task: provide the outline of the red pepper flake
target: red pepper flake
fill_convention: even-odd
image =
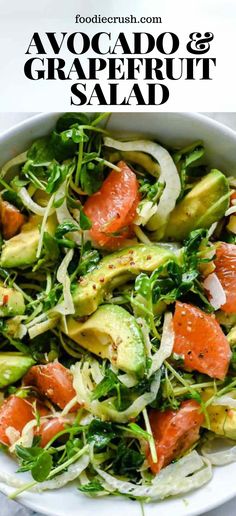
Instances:
[[[2,301],[3,305],[7,305],[8,304],[9,296],[10,295],[6,294],[4,295],[3,296],[3,300]]]

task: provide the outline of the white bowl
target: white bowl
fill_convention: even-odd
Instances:
[[[145,114],[123,113],[112,115],[109,124],[109,128],[121,134],[128,133],[135,134],[139,133],[156,139],[168,145],[185,145],[199,139],[204,141],[207,151],[207,159],[210,166],[219,168],[227,174],[236,174],[236,133],[220,124],[198,114],[192,113],[151,113]],[[44,492],[40,494],[25,492],[19,496],[18,501],[23,504],[42,513],[55,516],[75,516],[79,514],[86,516],[99,512],[103,516],[116,516],[123,512],[131,516],[141,515],[141,508],[139,503],[123,498],[111,497],[92,499],[86,497],[76,490],[76,486],[70,485],[59,490]],[[218,506],[236,495],[236,462],[223,467],[214,468],[213,478],[207,485],[183,497],[177,497],[157,503],[147,504],[145,510],[145,516],[173,516],[191,516],[199,514]],[[0,166],[5,162],[28,148],[30,143],[36,138],[44,135],[52,129],[59,115],[54,113],[38,115],[19,124],[0,136]],[[0,470],[10,474],[14,473],[17,468],[15,461],[0,451]],[[3,493],[8,494],[15,490],[0,482],[0,489]]]

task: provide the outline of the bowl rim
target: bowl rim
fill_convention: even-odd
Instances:
[[[120,115],[124,114],[144,116],[156,115],[160,116],[169,115],[179,115],[184,118],[191,120],[195,120],[201,123],[206,126],[214,128],[225,133],[226,136],[236,139],[236,131],[223,123],[216,120],[205,114],[197,112],[142,112],[138,113],[134,111],[128,113],[124,111],[125,112],[114,112],[110,115]],[[38,113],[27,118],[15,124],[6,130],[0,133],[0,143],[6,139],[21,130],[27,129],[27,127],[33,126],[38,123],[48,119],[51,117],[63,115],[67,111],[59,112],[44,112]]]

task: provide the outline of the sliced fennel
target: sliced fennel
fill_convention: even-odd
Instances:
[[[43,245],[43,238],[46,227],[48,217],[49,217],[51,210],[52,209],[55,195],[52,195],[48,203],[48,206],[46,207],[42,222],[40,230],[40,236],[39,240],[38,245],[36,256],[37,260],[40,257]]]
[[[167,150],[158,144],[147,140],[142,140],[127,142],[122,142],[106,137],[104,139],[104,143],[107,147],[111,147],[123,151],[141,151],[151,155],[159,164],[161,169],[159,179],[160,183],[166,184],[158,204],[156,213],[151,218],[147,225],[148,230],[157,232],[160,240],[164,234],[165,226],[168,220],[169,215],[174,208],[181,191],[181,184],[178,172],[174,162]]]
[[[126,374],[122,374],[118,375],[118,377],[119,381],[125,385],[126,387],[130,388],[136,385],[137,385],[138,382],[137,377],[131,374],[125,373]]]
[[[236,446],[235,442],[224,438],[217,437],[214,439],[210,439],[204,443],[201,449],[202,455],[208,459],[212,465],[218,466],[222,466],[236,461]]]
[[[141,413],[146,406],[154,401],[157,395],[160,385],[160,372],[157,372],[150,387],[150,391],[143,394],[136,398],[130,406],[125,410],[120,412],[114,408],[112,397],[105,401],[91,400],[92,393],[94,389],[91,377],[91,363],[86,361],[82,365],[79,361],[71,368],[74,379],[73,385],[77,394],[77,399],[79,403],[83,405],[85,409],[95,416],[99,417],[103,420],[109,420],[120,423],[126,423],[131,419],[137,417],[138,414]]]
[[[33,200],[25,187],[22,187],[18,192],[18,196],[19,196],[24,206],[30,211],[35,214],[40,216],[44,216],[47,211],[47,208],[41,206],[34,201]],[[52,206],[48,215],[51,215],[55,210]]]
[[[137,210],[137,214],[136,218],[134,222],[137,225],[143,225],[145,226],[151,218],[153,216],[157,213],[157,204],[154,204],[152,201],[144,199],[139,204]]]
[[[115,152],[110,155],[110,158],[112,162],[117,162],[121,159],[129,163],[135,164],[140,166],[147,172],[151,175],[156,178],[158,178],[160,174],[160,168],[158,164],[153,160],[152,160],[150,156],[143,152],[135,151],[125,151],[121,152]]]
[[[152,364],[149,371],[149,377],[160,368],[163,363],[171,354],[173,349],[175,336],[173,326],[173,317],[170,312],[166,312],[164,317],[163,330],[160,346],[159,350],[152,356]]]
[[[68,274],[68,268],[71,261],[73,257],[74,251],[73,249],[70,249],[65,256],[58,269],[57,274],[57,278],[58,282],[62,284],[63,288],[63,301],[59,304],[54,307],[53,312],[60,313],[64,315],[74,314],[75,310],[72,296],[70,291],[71,287],[70,278]]]
[[[236,211],[236,206],[234,205],[232,206],[231,206],[226,210],[225,215],[226,217],[231,215],[235,213]]]
[[[66,221],[70,221],[74,224],[78,223],[72,216],[69,211],[67,205],[66,197],[67,187],[67,183],[65,180],[65,182],[61,184],[56,193],[55,198],[55,202],[59,202],[59,201],[63,200],[62,204],[57,208],[56,209],[56,214],[59,225]],[[82,233],[78,224],[78,232],[71,232],[67,234],[67,237],[74,241],[79,245],[81,245],[82,239],[81,234],[82,236]]]
[[[17,166],[22,165],[27,161],[27,151],[22,153],[8,161],[4,164],[1,170],[0,177],[3,178],[7,175],[7,174],[12,168]]]
[[[59,489],[60,488],[79,477],[79,476],[87,467],[89,463],[89,456],[88,451],[77,461],[69,466],[67,471],[64,472],[54,478],[44,482],[38,484],[37,482],[32,482],[32,485],[29,489],[30,491],[39,492],[47,490]],[[26,482],[29,477],[24,477],[17,474],[11,474],[4,472],[2,469],[0,472],[0,481],[3,482],[12,487],[18,488],[20,490],[24,490],[24,486],[27,490],[27,486]],[[13,493],[10,497],[18,495]]]
[[[197,488],[208,482],[212,476],[212,470],[210,462],[201,457],[195,450],[189,454],[185,456],[177,462],[166,467],[155,477],[150,485],[136,485],[132,483],[121,480],[94,466],[96,471],[105,482],[121,494],[123,494],[139,498],[149,498],[153,500],[160,500],[170,496],[181,494]]]

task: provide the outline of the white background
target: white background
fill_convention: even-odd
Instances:
[[[4,495],[0,494],[0,516],[41,516],[27,509],[22,508],[20,505],[15,502],[9,501]],[[0,113],[0,133],[32,115],[37,113]],[[236,512],[236,498],[231,501],[225,504],[221,507],[212,511],[205,513],[205,516],[235,516]],[[236,113],[222,113],[213,112],[209,113],[204,113],[221,122],[224,123],[232,128],[236,131]],[[157,508],[157,515],[158,513],[158,506]]]
[[[149,0],[145,2],[141,0],[87,0],[83,2],[79,0],[41,0],[37,2],[30,0],[0,0],[0,33],[1,43],[0,48],[1,78],[0,111],[60,111],[71,109],[70,102],[70,89],[72,81],[32,81],[24,77],[23,68],[27,57],[25,53],[35,31],[42,33],[46,31],[63,32],[84,32],[92,34],[100,31],[111,32],[114,40],[120,31],[128,33],[144,31],[153,33],[156,37],[160,32],[171,31],[178,35],[181,43],[179,51],[174,56],[185,57],[190,56],[185,49],[189,34],[196,31],[203,33],[211,30],[215,35],[210,52],[203,56],[217,57],[217,66],[214,70],[214,79],[210,81],[187,81],[182,79],[175,81],[169,81],[170,97],[169,101],[158,109],[168,111],[236,111],[236,98],[235,93],[236,79],[235,62],[236,34],[235,30],[236,14],[236,0]],[[118,16],[124,16],[132,14],[138,17],[143,16],[161,16],[163,23],[154,25],[147,24],[125,25],[95,25],[75,24],[75,15],[91,16],[95,14]],[[128,94],[130,87],[130,81],[121,81],[121,98]],[[75,57],[63,48],[60,57],[71,60]],[[105,94],[109,91],[105,72],[101,84]],[[134,110],[153,111],[153,107],[133,106]],[[112,110],[130,110],[130,107],[118,106]],[[53,56],[47,44],[48,57]],[[104,106],[98,106],[97,110],[104,111]],[[94,106],[90,106],[90,110],[94,111]],[[91,87],[90,80],[87,87]],[[90,57],[95,56],[90,52]]]

